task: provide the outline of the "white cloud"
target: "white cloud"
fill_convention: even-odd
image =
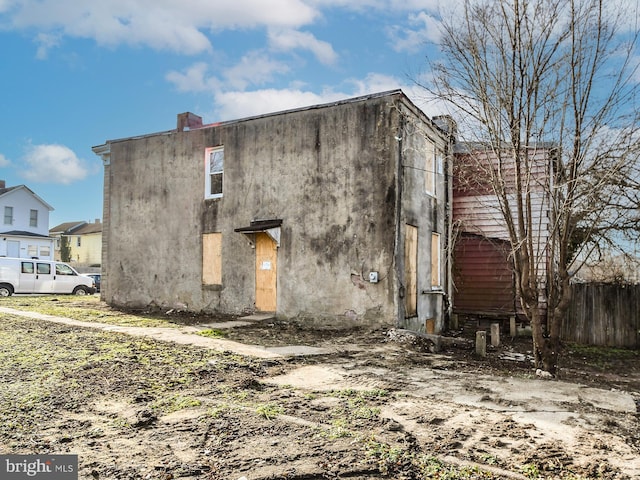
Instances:
[[[56,47],[60,45],[60,39],[59,35],[53,34],[43,33],[39,33],[36,37],[35,41],[38,45],[36,56],[37,59],[42,60],[47,59],[49,50]]]
[[[216,78],[211,77],[207,78],[208,66],[205,62],[199,62],[189,67],[184,73],[173,71],[168,72],[165,76],[166,80],[175,85],[179,92],[204,92],[213,90],[219,83]]]
[[[0,167],[6,167],[10,165],[12,163],[2,154],[0,154]]]
[[[389,28],[387,32],[392,42],[392,48],[396,51],[400,52],[402,51],[414,53],[425,47],[427,43],[437,43],[440,39],[441,35],[440,28],[440,21],[433,16],[423,12],[409,15],[408,21],[409,25],[418,27],[414,29],[401,27],[396,25]]]
[[[445,0],[308,0],[308,3],[318,8],[327,8],[338,7],[360,12],[375,9],[375,10],[396,12],[399,11],[424,10],[436,11],[441,4],[445,3]],[[449,2],[454,1],[460,0],[449,0]]]
[[[34,145],[29,148],[24,158],[26,165],[26,170],[22,172],[22,176],[28,180],[36,182],[56,183],[66,185],[85,178],[89,172],[83,161],[77,157],[73,151],[66,146],[53,144],[44,144],[42,145]]]
[[[334,64],[337,59],[337,55],[330,44],[324,41],[318,40],[315,36],[310,33],[287,29],[289,30],[271,30],[269,33],[269,41],[270,47],[276,50],[289,51],[297,49],[308,50],[312,52],[321,63],[328,65]]]
[[[312,92],[293,89],[262,89],[264,90],[219,92],[215,96],[216,114],[220,120],[230,120],[270,113],[328,102],[337,100],[345,97],[343,95],[334,93],[318,94]]]
[[[122,44],[147,46],[159,50],[166,49],[181,53],[192,54],[211,50],[211,44],[204,32],[243,28],[266,27],[297,28],[311,23],[320,13],[302,0],[235,0],[231,2],[212,2],[208,0],[119,0],[100,1],[72,0],[24,0],[12,8],[5,6],[7,23],[13,28],[26,30],[35,28],[45,33],[55,32],[60,35],[93,39],[100,45],[117,46]]]
[[[253,51],[243,56],[237,64],[220,72],[221,79],[211,75],[208,64],[204,62],[198,62],[189,67],[183,72],[171,71],[165,75],[165,79],[176,86],[179,92],[212,92],[224,89],[231,89],[244,90],[251,86],[262,85],[272,80],[275,74],[285,74],[291,69],[284,63],[271,59],[265,51]]]
[[[231,120],[254,116],[338,101],[354,97],[377,93],[390,90],[400,89],[420,108],[429,116],[445,114],[441,105],[435,104],[420,86],[404,83],[396,77],[374,73],[370,73],[363,79],[351,79],[345,82],[345,88],[341,91],[328,88],[319,93],[304,90],[304,86],[299,86],[282,89],[265,89],[249,91],[218,91],[214,93],[214,100],[215,110],[213,114],[216,120]]]
[[[225,71],[223,75],[227,81],[228,87],[243,90],[250,85],[260,85],[272,80],[275,74],[283,74],[289,72],[290,68],[284,63],[269,58],[267,52],[261,51],[253,51],[243,56],[239,63]]]

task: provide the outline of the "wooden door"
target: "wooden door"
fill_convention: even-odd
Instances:
[[[276,312],[277,287],[277,247],[275,242],[271,237],[264,233],[256,233],[255,238],[256,262],[256,309],[260,311],[269,312]]]

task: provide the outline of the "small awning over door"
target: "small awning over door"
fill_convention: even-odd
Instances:
[[[280,245],[280,239],[282,219],[271,219],[269,220],[261,220],[251,221],[249,226],[234,229],[234,231],[245,235],[253,247],[255,247],[255,234],[263,232],[270,236],[276,244],[278,248]]]

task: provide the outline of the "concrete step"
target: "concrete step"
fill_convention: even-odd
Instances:
[[[275,318],[275,314],[273,313],[256,313],[254,314],[242,317],[241,318],[242,321],[259,321],[274,320]]]

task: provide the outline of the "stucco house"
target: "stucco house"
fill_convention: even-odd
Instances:
[[[49,237],[49,214],[54,208],[46,202],[25,185],[7,187],[5,180],[0,180],[0,209],[3,213],[2,229],[0,233],[0,256],[28,258],[53,259],[54,246],[53,239]]]
[[[447,118],[428,119],[399,89],[328,104],[206,125],[193,113],[178,114],[177,129],[109,141],[92,149],[104,163],[103,282],[101,296],[108,304],[133,308],[150,307],[243,315],[256,312],[272,312],[277,318],[292,318],[323,324],[393,324],[418,331],[437,332],[444,330],[451,281],[446,247],[450,233],[450,199],[451,138]]]

